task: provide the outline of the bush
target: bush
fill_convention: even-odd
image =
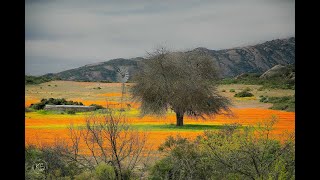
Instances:
[[[85,171],[80,174],[75,176],[75,180],[94,180],[95,178],[94,179],[95,175],[94,174],[88,171]]]
[[[251,91],[252,89],[248,87],[247,87],[242,91]]]
[[[92,104],[89,106],[94,106],[95,108],[95,110],[102,109],[106,109],[101,105],[96,104]]]
[[[264,95],[260,96],[260,100],[259,101],[264,103],[268,103],[268,99],[269,101],[268,96],[262,96]]]
[[[122,178],[125,180],[138,179],[136,175],[132,173],[133,172],[128,169],[124,169],[122,172]]]
[[[222,92],[226,92],[225,88],[224,90],[223,88]]]
[[[35,110],[28,108],[26,108],[25,106],[25,112],[33,112]]]
[[[97,166],[96,166],[95,170],[95,174],[97,178],[97,179],[102,180],[112,180],[116,179],[116,177],[115,172],[113,167],[104,163],[101,163]]]
[[[230,89],[229,93],[230,92],[235,92],[235,89]]]
[[[102,80],[98,82],[105,83],[112,83],[112,81],[108,80]]]
[[[274,97],[263,96],[260,97],[260,102],[267,103],[272,103],[273,105],[270,109],[280,110],[291,111],[295,112],[295,97],[293,96]]]
[[[67,110],[67,114],[76,114],[75,110]]]
[[[253,94],[245,90],[244,90],[240,92],[235,94],[234,97],[250,97],[255,96]]]
[[[199,136],[194,140],[190,141],[184,138],[179,137],[175,138],[171,137],[167,138],[161,149],[167,154],[151,168],[150,179],[241,179],[279,179],[280,176],[283,179],[295,179],[295,151],[294,134],[282,143],[279,140],[273,139],[267,133],[276,121],[276,118],[272,117],[271,120],[258,125],[258,128],[252,127],[239,128],[239,125],[227,125],[224,129],[217,131],[205,131],[203,135]]]
[[[50,147],[46,147],[38,148],[34,146],[26,146],[25,151],[25,165],[26,179],[44,179],[42,178],[45,174],[46,175],[47,179],[73,179],[74,176],[81,173],[82,172],[81,168],[74,163],[72,162],[68,162],[60,156],[56,149]],[[39,159],[44,161],[48,164],[48,168],[44,171],[40,172],[35,172],[32,168],[33,165],[35,160],[39,160]]]
[[[83,103],[81,102],[68,101],[63,98],[61,99],[48,98],[50,99],[42,99],[39,103],[33,104],[30,105],[30,109],[31,108],[38,110],[44,109],[45,105],[74,105],[83,105]]]
[[[104,163],[100,163],[100,164],[96,166],[93,172],[85,171],[80,174],[75,176],[75,180],[111,180],[115,180],[116,178],[115,172],[113,167]]]
[[[161,179],[170,179],[172,176],[172,171],[174,167],[173,166],[173,162],[170,158],[166,157],[157,162],[156,163],[151,169],[150,173],[151,175],[150,179],[154,180]]]

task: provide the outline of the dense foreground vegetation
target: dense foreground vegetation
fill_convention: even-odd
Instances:
[[[79,129],[70,127],[70,137],[73,143],[68,146],[62,143],[58,143],[54,146],[45,146],[39,147],[31,146],[27,146],[25,151],[26,159],[25,163],[26,169],[26,179],[41,179],[45,178],[50,179],[295,179],[295,150],[294,135],[291,135],[282,142],[273,138],[270,133],[276,121],[275,117],[256,126],[252,127],[242,127],[238,124],[226,125],[221,129],[204,131],[204,133],[193,140],[180,137],[168,137],[165,143],[160,146],[157,161],[150,161],[150,155],[146,145],[147,140],[143,133],[136,131],[128,124],[123,116],[110,113],[101,119],[97,116],[92,116],[88,117],[86,126]],[[34,163],[39,159],[45,161],[49,167],[44,171],[36,171],[32,168]],[[79,141],[84,141],[87,149],[89,153],[85,155],[79,152],[85,152],[79,146]]]
[[[205,131],[203,135],[192,141],[179,137],[176,138],[170,137],[167,140],[159,149],[167,154],[164,158],[157,162],[151,169],[151,179],[295,179],[295,160],[294,156],[295,150],[295,146],[293,137],[289,138],[282,144],[278,141],[269,137],[275,119],[263,125],[256,128],[251,127],[247,127],[242,130],[238,129],[239,125],[227,125],[224,130],[216,131]]]

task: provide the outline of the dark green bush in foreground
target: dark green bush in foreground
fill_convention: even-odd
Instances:
[[[94,171],[83,171],[82,173],[75,176],[75,180],[85,180],[89,179],[94,180],[115,180],[116,178],[116,176],[113,167],[104,163],[101,163],[95,167]]]
[[[31,180],[38,179],[71,179],[76,175],[81,173],[82,169],[78,166],[76,164],[65,161],[63,157],[59,156],[59,155],[56,151],[56,149],[48,147],[42,148],[37,148],[34,146],[27,146],[25,149],[25,179]],[[48,168],[46,170],[41,172],[33,170],[32,167],[37,160],[39,160],[39,159],[47,163]]]
[[[206,131],[203,135],[192,141],[179,137],[175,138],[169,137],[165,143],[159,149],[167,154],[164,158],[159,161],[151,168],[150,179],[218,179],[295,179],[295,150],[294,137],[288,139],[282,144],[277,140],[273,139],[268,136],[268,132],[272,127],[274,121],[270,121],[266,126],[261,126],[255,129],[252,127],[240,130],[237,125],[228,125],[224,130],[218,131]],[[258,135],[257,137],[254,133]]]

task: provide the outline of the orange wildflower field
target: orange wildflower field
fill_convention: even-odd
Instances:
[[[79,115],[41,115],[34,113],[28,113],[29,116],[26,117],[25,130],[25,138],[26,144],[33,144],[37,145],[44,144],[50,144],[54,143],[56,138],[67,139],[69,138],[69,133],[67,128],[70,124],[77,125],[84,125],[85,121],[85,116],[81,114]],[[291,132],[295,129],[295,112],[288,112],[264,109],[232,109],[234,116],[232,117],[228,117],[223,115],[219,115],[212,119],[203,120],[190,118],[185,118],[185,124],[187,125],[198,124],[199,126],[204,125],[219,125],[235,123],[239,123],[243,125],[253,125],[262,120],[267,119],[274,115],[279,119],[274,128],[273,134],[278,136],[280,139],[282,133],[286,131]],[[152,129],[148,131],[148,139],[156,148],[165,140],[167,136],[171,135],[175,136],[179,134],[183,137],[193,138],[202,133],[202,131],[187,130],[179,131],[166,129],[162,131]],[[154,116],[147,116],[142,118],[136,117],[128,117],[129,122],[134,125],[168,125],[175,123],[175,117],[172,113],[163,118],[159,118]]]
[[[273,115],[277,116],[278,121],[275,125],[273,133],[274,136],[281,139],[283,133],[288,132],[294,132],[295,128],[295,112],[289,112],[267,109],[271,106],[266,106],[262,103],[263,107],[259,105],[258,99],[251,99],[243,101],[236,102],[232,108],[233,116],[218,115],[214,117],[204,119],[197,119],[185,117],[184,121],[185,127],[175,129],[174,125],[176,121],[174,112],[170,112],[164,117],[151,116],[139,117],[139,104],[127,101],[130,107],[126,115],[128,122],[142,131],[146,131],[148,135],[148,141],[155,150],[170,135],[174,136],[178,135],[189,138],[194,138],[206,129],[219,129],[223,124],[239,123],[243,125],[255,125],[262,120],[269,119]],[[68,100],[78,101],[82,102],[86,105],[95,104],[99,104],[104,106],[108,105],[115,108],[119,107],[119,101],[121,97],[121,84],[117,83],[74,82],[62,81],[54,81],[36,85],[26,86],[26,98],[25,105],[27,108],[30,104],[39,102],[43,98],[64,98]],[[58,139],[64,139],[67,143],[69,140],[69,132],[68,127],[71,123],[76,126],[83,126],[87,116],[91,113],[76,113],[75,115],[54,113],[41,111],[37,112],[25,112],[25,141],[26,145],[52,145]],[[101,87],[101,90],[92,89],[96,87]],[[231,97],[228,93],[226,96]],[[259,106],[255,107],[257,103]],[[286,92],[287,94],[292,92]],[[50,84],[53,86],[48,86]]]

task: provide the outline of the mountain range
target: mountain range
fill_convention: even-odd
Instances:
[[[215,62],[221,73],[221,77],[233,77],[245,73],[263,73],[276,65],[287,65],[295,63],[295,37],[292,37],[284,39],[277,39],[254,45],[221,50],[212,50],[201,47],[191,50],[192,51],[200,51],[206,53],[211,56],[213,61]],[[139,61],[144,61],[145,59],[141,57],[137,57],[135,58],[126,59],[122,58],[114,59],[103,62],[93,64],[89,64],[81,67],[64,71],[57,73],[51,73],[43,75],[42,77],[51,78],[57,78],[62,80],[85,81],[110,81],[115,82],[117,78],[117,67],[123,67],[127,68],[131,78],[138,70],[137,66]]]

